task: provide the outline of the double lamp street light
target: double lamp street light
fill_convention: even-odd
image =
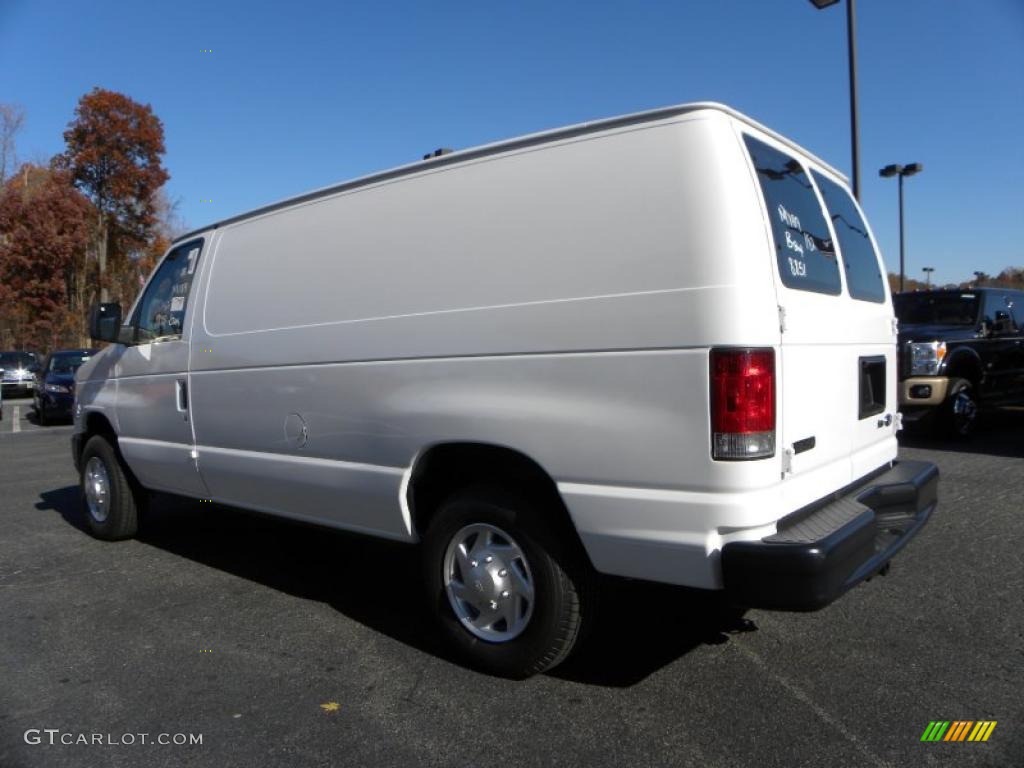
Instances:
[[[900,293],[904,290],[905,261],[904,242],[904,216],[903,193],[903,178],[923,171],[923,165],[919,163],[912,163],[907,165],[891,164],[886,166],[879,170],[879,176],[887,178],[894,176],[898,176],[899,202],[899,261],[900,265],[899,288]]]
[[[855,0],[846,0],[849,75],[852,171],[852,189],[855,199],[860,200],[858,111],[855,17]],[[903,205],[903,177],[913,175],[924,169],[921,163],[912,163],[905,166],[897,165],[887,165],[878,172],[883,177],[899,176],[899,220],[900,266],[899,291],[903,292],[905,272]],[[809,0],[817,9],[821,10],[837,4],[840,0]],[[927,272],[930,284],[930,272]]]

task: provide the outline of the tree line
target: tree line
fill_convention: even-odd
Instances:
[[[15,138],[25,119],[24,111],[12,105],[0,105],[0,349],[45,350],[89,346],[86,325],[87,311],[92,302],[116,299],[126,306],[132,302],[155,263],[184,227],[163,188],[169,176],[161,161],[165,152],[163,125],[150,106],[138,103],[122,93],[96,88],[80,99],[64,134],[65,149],[45,163],[15,162]]]
[[[993,276],[981,271],[974,272],[971,279],[959,282],[939,285],[904,276],[904,292],[932,289],[968,289],[976,287],[1000,287],[1024,290],[1024,267],[1007,267],[998,274]],[[899,274],[889,273],[888,278],[891,291],[895,293],[899,291]]]

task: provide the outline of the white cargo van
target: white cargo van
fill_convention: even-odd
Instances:
[[[96,306],[89,321],[93,338],[115,342],[79,370],[73,443],[91,528],[102,539],[132,536],[147,490],[165,491],[411,543],[421,546],[426,589],[446,633],[473,664],[496,673],[523,677],[564,660],[593,609],[595,572],[723,591],[741,605],[794,610],[817,609],[879,570],[920,528],[936,505],[937,471],[931,464],[897,461],[895,326],[892,305],[873,237],[841,174],[787,139],[720,104],[693,104],[578,125],[445,155],[283,201],[190,233],[174,244],[129,312],[111,304]]]

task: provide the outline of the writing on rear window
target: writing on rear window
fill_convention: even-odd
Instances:
[[[789,211],[780,203],[777,210],[780,221],[788,228],[785,232],[786,247],[794,252],[795,256],[786,256],[792,276],[807,277],[807,268],[806,263],[803,259],[805,253],[813,253],[819,249],[813,236],[803,230],[799,217]],[[802,239],[792,234],[791,229],[802,233]]]
[[[841,293],[841,279],[829,228],[810,180],[802,167],[796,160],[756,139],[745,135],[744,139],[754,164],[770,215],[781,280],[786,287],[834,295]]]

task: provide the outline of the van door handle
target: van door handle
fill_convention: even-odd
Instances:
[[[182,379],[176,380],[176,402],[177,410],[184,414],[184,420],[187,420],[188,416],[188,396],[187,381]]]

